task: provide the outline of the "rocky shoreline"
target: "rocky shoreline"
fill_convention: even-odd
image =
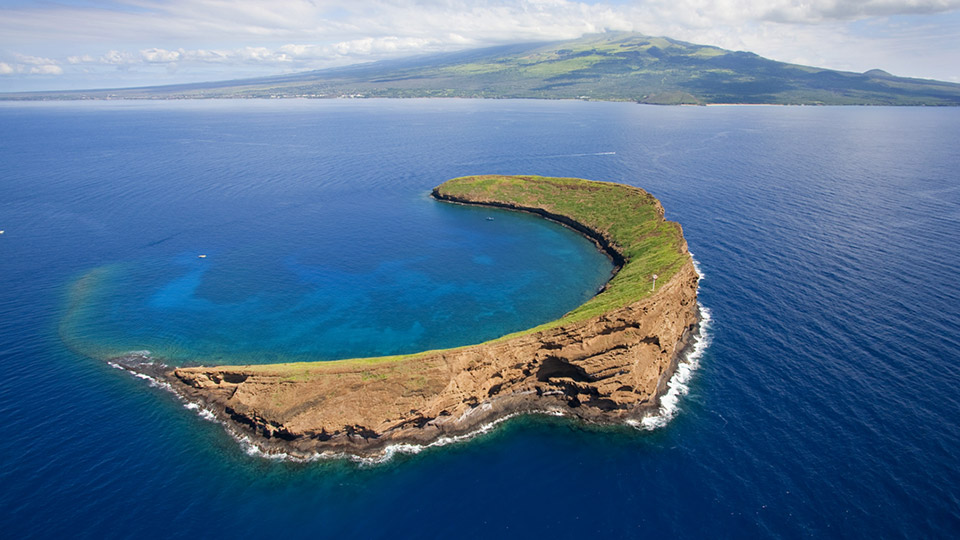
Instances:
[[[623,254],[614,246],[609,238],[585,225],[569,217],[540,208],[499,201],[490,200],[482,201],[445,193],[438,187],[432,190],[431,195],[434,199],[446,202],[471,206],[484,206],[534,214],[567,227],[581,234],[591,241],[612,260],[614,267],[611,277],[621,269],[625,262]],[[661,216],[664,211],[660,208]]]
[[[505,417],[527,413],[561,414],[596,424],[638,422],[657,409],[678,364],[698,332],[697,273],[683,241],[680,268],[653,293],[631,303],[593,317],[477,345],[422,353],[399,359],[274,366],[168,367],[131,358],[116,360],[120,366],[164,382],[179,396],[211,413],[238,438],[246,438],[259,452],[308,459],[323,454],[377,458],[396,445],[428,445],[441,440],[469,435]],[[451,195],[438,188],[433,194],[437,199],[466,204],[495,206],[536,213],[581,232],[610,254],[618,268],[629,262],[611,234],[546,208]],[[656,201],[658,219],[663,220],[663,210]]]

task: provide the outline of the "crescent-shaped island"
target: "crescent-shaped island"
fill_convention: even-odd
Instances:
[[[617,270],[601,292],[558,320],[480,344],[399,356],[283,364],[176,368],[154,363],[150,369],[135,356],[113,359],[123,367],[166,381],[174,392],[214,415],[236,436],[245,437],[262,452],[304,458],[325,454],[378,457],[393,445],[424,444],[472,433],[504,417],[524,413],[562,414],[598,424],[637,421],[656,410],[680,358],[698,330],[697,274],[679,224],[665,220],[661,203],[644,190],[620,184],[569,178],[486,175],[452,179],[432,190],[435,199],[452,203],[498,207],[534,213],[581,232],[611,257]]]

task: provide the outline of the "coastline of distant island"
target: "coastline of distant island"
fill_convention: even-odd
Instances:
[[[544,43],[525,43],[397,59],[268,77],[135,88],[0,93],[0,100],[7,101],[146,99],[175,100],[179,99],[388,98],[562,99],[596,101],[622,101],[662,105],[748,104],[807,105],[871,105],[960,106],[960,84],[934,80],[898,77],[878,68],[859,73],[779,62],[751,53],[628,32],[606,32],[572,40]]]

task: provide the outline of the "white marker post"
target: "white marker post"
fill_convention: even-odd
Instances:
[[[657,273],[652,275],[653,281],[652,291],[655,291],[656,283],[658,277]]]

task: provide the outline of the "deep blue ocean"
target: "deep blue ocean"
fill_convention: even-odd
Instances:
[[[462,538],[517,537],[958,537],[960,528],[960,108],[660,107],[621,103],[443,100],[0,103],[0,387],[0,534],[7,538],[249,537]],[[680,222],[703,275],[699,301],[711,313],[710,340],[673,420],[661,429],[593,428],[560,418],[515,418],[472,440],[368,465],[348,461],[290,462],[251,456],[217,424],[204,420],[170,394],[102,361],[111,354],[144,349],[171,362],[261,362],[383,355],[478,342],[553,319],[592,296],[610,275],[610,262],[578,234],[531,216],[437,203],[429,189],[451,177],[482,173],[572,176],[637,185],[660,198],[670,219]]]

